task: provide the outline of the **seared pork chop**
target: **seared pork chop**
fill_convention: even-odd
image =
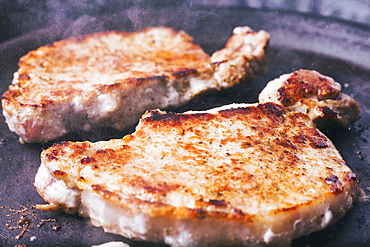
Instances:
[[[96,142],[64,142],[55,144],[41,153],[42,162],[35,179],[35,186],[40,195],[50,204],[37,207],[46,210],[62,210],[90,217],[94,225],[103,227],[106,231],[137,240],[166,243],[173,246],[199,246],[232,245],[259,246],[272,245],[277,246],[288,245],[293,239],[322,229],[344,216],[354,203],[357,192],[356,176],[346,164],[332,142],[318,130],[307,114],[287,110],[282,106],[272,103],[259,104],[233,104],[209,110],[179,114],[157,110],[152,110],[143,115],[135,132],[120,139]]]
[[[261,92],[259,96],[260,103],[273,102],[285,106],[291,110],[307,113],[310,118],[315,122],[318,127],[334,123],[344,128],[348,127],[349,124],[357,120],[360,115],[360,109],[358,103],[348,95],[341,92],[341,85],[332,78],[321,74],[319,72],[311,70],[299,70],[292,73],[283,75],[275,80],[270,81],[267,85]]]
[[[204,52],[201,47],[193,43],[193,38],[181,30],[177,32],[169,28],[155,27],[132,33],[114,31],[94,34],[83,37],[60,41],[48,46],[41,47],[22,57],[19,62],[19,70],[15,73],[13,81],[8,90],[2,97],[3,113],[10,130],[16,133],[23,141],[44,143],[73,131],[87,131],[93,128],[110,127],[121,130],[135,125],[143,113],[149,109],[175,107],[186,103],[195,96],[207,90],[218,90],[233,86],[244,79],[248,80],[265,70],[265,51],[270,36],[264,31],[255,33],[248,27],[238,27],[234,29],[233,34],[223,50],[218,51],[211,57]]]

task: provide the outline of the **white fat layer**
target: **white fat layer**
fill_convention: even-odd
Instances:
[[[272,242],[270,241],[275,237],[280,235],[274,233],[271,229],[272,228],[268,228],[268,229],[265,233],[263,238],[266,243]]]
[[[143,240],[149,240],[151,236],[146,236],[146,227],[149,217],[144,214],[138,214],[132,215],[127,211],[123,208],[107,203],[107,201],[103,200],[96,194],[89,191],[83,191],[81,196],[82,204],[82,209],[83,213],[87,213],[90,217],[92,219],[92,223],[97,226],[103,226],[106,231],[122,235],[129,238],[137,237]]]
[[[80,194],[79,190],[75,190],[67,186],[62,180],[58,180],[52,176],[50,171],[43,165],[41,165],[38,170],[37,174],[36,174],[34,186],[40,190],[42,190],[42,194],[44,199],[53,205],[54,202],[60,204],[65,205],[66,208],[78,208],[80,201]]]
[[[252,29],[246,26],[242,27],[241,26],[239,27],[235,27],[233,30],[233,34],[242,34],[248,32],[252,32]]]
[[[218,70],[223,72],[219,73],[215,73],[214,76],[215,80],[219,82],[220,86],[227,86],[227,82],[224,80],[226,80],[224,72],[227,71],[230,65],[228,64],[223,63],[219,65]]]
[[[195,96],[196,95],[207,90],[214,89],[219,89],[217,84],[211,79],[210,78],[204,79],[194,77],[189,80],[190,85],[184,97],[185,100],[189,100]]]
[[[177,91],[173,85],[173,81],[169,83],[172,85],[167,87],[167,92],[163,98],[162,99],[158,99],[160,103],[159,104],[161,108],[164,107],[166,107],[170,105],[174,105],[178,104],[181,100],[181,96],[178,91]],[[151,97],[152,94],[153,96],[154,97],[158,97],[156,94],[155,90],[151,89],[150,94],[147,94],[147,97]]]
[[[202,246],[208,244],[224,243],[251,246],[257,246],[274,245],[285,246],[290,244],[292,239],[321,229],[336,220],[333,216],[332,210],[329,205],[315,204],[310,207],[304,207],[289,214],[278,215],[264,218],[257,221],[252,224],[246,224],[242,222],[230,220],[215,219],[211,217],[207,217],[203,219],[191,218],[193,219],[183,219],[175,217],[171,215],[158,215],[152,216],[146,213],[144,209],[138,213],[131,209],[124,203],[112,203],[94,192],[89,190],[83,190],[81,197],[82,206],[80,208],[80,213],[89,215],[94,225],[101,226],[108,232],[122,235],[126,237],[152,242],[164,242],[172,246]]]
[[[333,216],[332,211],[327,208],[326,209],[320,225],[321,228],[325,228],[327,226],[332,222]]]
[[[302,221],[303,220],[299,219],[295,221],[293,226],[294,230],[299,229],[300,225]]]
[[[14,121],[12,121],[12,119],[11,115],[9,115],[7,111],[3,110],[3,116],[5,117],[7,125],[8,125],[10,131],[14,132],[16,131],[15,124],[14,126]],[[25,130],[21,125],[20,128],[16,130],[22,134],[25,134]]]
[[[235,109],[240,108],[249,107],[258,105],[258,103],[235,103],[231,104],[225,105],[219,107],[213,108],[206,111],[188,111],[183,113],[186,114],[193,114],[202,113],[206,112],[211,114],[215,114],[223,110],[231,109]]]
[[[108,115],[116,110],[117,110],[117,106],[119,105],[118,100],[119,102],[119,97],[116,96],[118,95],[112,94],[100,94],[97,98],[98,103],[100,107],[98,109],[100,117],[107,117]]]
[[[129,245],[125,244],[126,243],[115,241],[111,241],[113,242],[109,242],[102,244],[98,245],[94,245],[91,247],[129,247]]]
[[[263,226],[256,224],[247,224],[237,221],[208,218],[200,219],[195,218],[191,219],[180,219],[167,215],[150,216],[144,212],[138,213],[134,213],[123,204],[117,205],[103,199],[97,194],[89,190],[83,190],[81,197],[82,205],[81,212],[90,216],[94,225],[103,227],[108,232],[122,235],[129,238],[133,238],[153,242],[164,242],[172,246],[202,246],[206,244],[210,244],[225,243],[225,239],[229,244],[238,244],[242,243],[247,246],[255,246],[264,245],[270,243],[286,245],[290,244],[291,237],[279,237],[288,233],[276,234],[269,228],[263,231]]]

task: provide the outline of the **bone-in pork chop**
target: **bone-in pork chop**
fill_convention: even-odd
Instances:
[[[292,239],[323,229],[343,216],[353,206],[357,192],[356,176],[347,165],[331,141],[317,129],[311,119],[304,113],[291,111],[274,103],[258,104],[233,104],[205,111],[187,112],[180,114],[151,110],[142,117],[134,133],[119,139],[97,142],[64,142],[56,144],[42,152],[41,165],[36,176],[35,185],[39,193],[49,204],[37,207],[46,210],[63,210],[70,213],[78,213],[90,217],[94,225],[103,227],[106,231],[134,239],[153,242],[163,242],[173,246],[211,246],[230,245],[263,246],[267,245],[280,246],[291,244]]]
[[[269,36],[265,31],[254,32],[248,27],[236,27],[224,49],[216,52],[211,57],[203,51],[201,47],[195,44],[190,36],[184,32],[162,27],[155,27],[132,33],[114,31],[94,34],[83,37],[60,41],[48,46],[41,47],[22,57],[19,62],[19,70],[15,73],[13,81],[8,90],[2,97],[3,114],[10,129],[20,137],[21,141],[44,143],[62,136],[72,131],[86,131],[96,128],[112,127],[120,131],[135,125],[146,110],[179,106],[186,103],[195,96],[205,91],[228,88],[242,81],[247,81],[265,70],[265,50],[268,44]]]

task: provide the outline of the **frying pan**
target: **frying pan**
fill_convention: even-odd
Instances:
[[[343,92],[355,98],[361,106],[361,119],[346,129],[335,127],[324,130],[337,147],[349,166],[356,172],[365,195],[369,193],[370,183],[370,126],[370,31],[369,27],[328,18],[284,12],[280,12],[239,8],[223,8],[211,9],[207,8],[185,9],[165,8],[156,10],[128,10],[115,15],[95,19],[93,25],[89,23],[76,29],[76,22],[61,25],[35,31],[4,43],[0,44],[0,93],[5,92],[12,79],[12,75],[17,69],[17,60],[28,51],[57,40],[98,31],[115,29],[128,31],[137,30],[150,26],[166,26],[184,30],[194,37],[196,43],[200,44],[206,52],[211,53],[223,46],[235,26],[247,25],[256,30],[264,29],[270,33],[271,39],[268,55],[269,59],[267,72],[257,77],[250,85],[205,95],[195,99],[185,106],[174,110],[179,112],[190,109],[199,110],[234,102],[256,102],[258,94],[267,82],[285,73],[289,73],[298,69],[313,69],[332,77],[343,85]],[[135,242],[116,235],[105,233],[101,228],[92,226],[89,219],[63,213],[45,212],[34,209],[35,204],[44,203],[33,187],[34,177],[40,163],[40,151],[51,144],[20,144],[16,135],[10,132],[1,115],[0,127],[0,246],[13,246],[24,243],[28,246],[89,246],[115,240],[120,240],[128,243],[132,246],[162,246],[158,244]],[[364,196],[345,217],[326,229],[293,241],[293,246],[366,246],[370,241],[370,205]],[[113,138],[119,138],[128,133],[105,129],[92,131],[88,133],[73,133],[60,140],[90,140],[94,141]],[[26,228],[24,235],[18,235]]]

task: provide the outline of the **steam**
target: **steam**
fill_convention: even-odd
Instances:
[[[71,37],[75,37],[88,34],[95,32],[104,31],[104,26],[102,22],[100,21],[95,17],[87,15],[83,15],[80,17],[75,21],[70,24],[66,29],[63,34],[62,39],[66,39]]]
[[[183,30],[195,38],[195,43],[201,44],[207,53],[211,53],[218,49],[222,48],[227,39],[230,35],[233,28],[232,23],[224,19],[210,8],[206,10],[194,12],[190,10],[192,1],[188,0],[183,1],[179,0],[175,1],[166,0],[158,1],[162,3],[155,2],[150,4],[145,1],[136,1],[130,4],[124,4],[117,0],[95,0],[94,4],[87,4],[81,0],[76,2],[72,0],[68,1],[66,5],[62,5],[60,0],[48,0],[48,5],[50,20],[51,24],[56,24],[69,23],[60,39],[80,36],[96,32],[112,30],[132,31],[141,29],[152,26],[165,26],[172,27],[177,30]],[[171,4],[162,5],[170,1]],[[181,15],[175,14],[180,12]]]
[[[112,16],[116,14],[121,13],[129,9],[149,9],[166,7],[170,6],[175,7],[189,6],[190,0],[162,0],[158,1],[144,0],[53,0],[40,0],[36,1],[28,0],[0,0],[0,23],[1,33],[0,42],[31,32],[44,28],[72,23],[69,29],[63,37],[67,37],[94,32],[103,29],[103,24],[99,24],[97,20],[103,16]]]

